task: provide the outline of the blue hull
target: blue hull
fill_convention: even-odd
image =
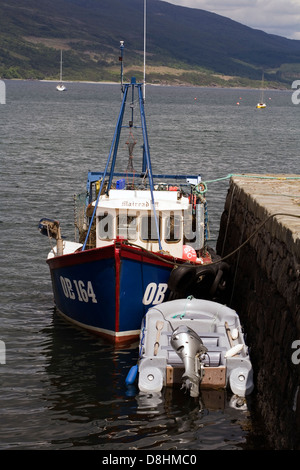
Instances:
[[[132,340],[138,337],[142,319],[148,309],[166,300],[168,295],[167,284],[173,266],[170,262],[170,257],[164,256],[165,260],[157,260],[149,254],[135,248],[120,243],[104,248],[97,248],[56,257],[48,260],[51,276],[56,307],[61,314],[77,325],[117,343]]]

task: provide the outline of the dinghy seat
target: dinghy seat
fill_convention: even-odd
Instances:
[[[206,366],[217,367],[223,365],[222,356],[222,352],[225,353],[227,348],[219,346],[219,335],[209,334],[205,336],[201,336],[201,341],[202,339],[204,345],[208,350],[203,357],[202,363]],[[168,365],[177,365],[182,364],[182,361],[176,352],[172,347],[170,343],[171,333],[167,332],[163,332],[168,336],[168,346],[161,346],[161,349],[167,351],[167,361]]]

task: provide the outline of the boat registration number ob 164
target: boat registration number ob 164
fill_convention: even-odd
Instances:
[[[77,299],[81,302],[89,302],[90,300],[94,303],[97,303],[96,295],[95,295],[91,281],[87,281],[86,284],[81,280],[75,280],[71,281],[70,279],[66,277],[60,276],[60,280],[64,295],[68,298],[72,300],[77,300]]]

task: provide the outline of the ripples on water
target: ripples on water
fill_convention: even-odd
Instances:
[[[155,397],[139,394],[135,387],[126,388],[125,377],[137,358],[136,343],[126,349],[117,349],[67,324],[54,313],[49,271],[45,261],[49,247],[48,239],[40,235],[37,229],[38,220],[43,217],[56,218],[61,221],[63,235],[73,238],[73,193],[85,191],[87,170],[103,169],[108,154],[120,104],[120,88],[114,85],[69,84],[67,93],[57,93],[53,83],[7,81],[7,105],[0,105],[1,133],[1,282],[1,339],[6,344],[6,364],[0,364],[1,408],[0,449],[91,449],[118,450],[133,449],[154,450],[241,449],[264,448],[264,440],[255,417],[255,392],[251,398],[248,411],[232,409],[229,405],[230,397],[223,392],[202,393],[201,400],[192,400],[179,390],[167,390]],[[206,182],[235,173],[299,173],[297,122],[299,109],[292,104],[290,92],[268,92],[267,110],[255,110],[259,92],[246,90],[224,90],[195,88],[147,87],[146,110],[153,168],[153,172],[200,172]],[[228,179],[208,184],[211,245],[215,243],[228,185]],[[123,142],[121,164],[127,164],[127,149]]]

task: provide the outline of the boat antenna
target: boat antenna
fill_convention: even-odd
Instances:
[[[143,99],[145,102],[145,96],[146,78],[146,0],[144,0],[144,71],[143,90]]]
[[[121,53],[119,57],[119,61],[121,62],[121,90],[122,94],[124,93],[123,76],[123,57],[124,45],[124,41],[120,41],[120,49]]]

